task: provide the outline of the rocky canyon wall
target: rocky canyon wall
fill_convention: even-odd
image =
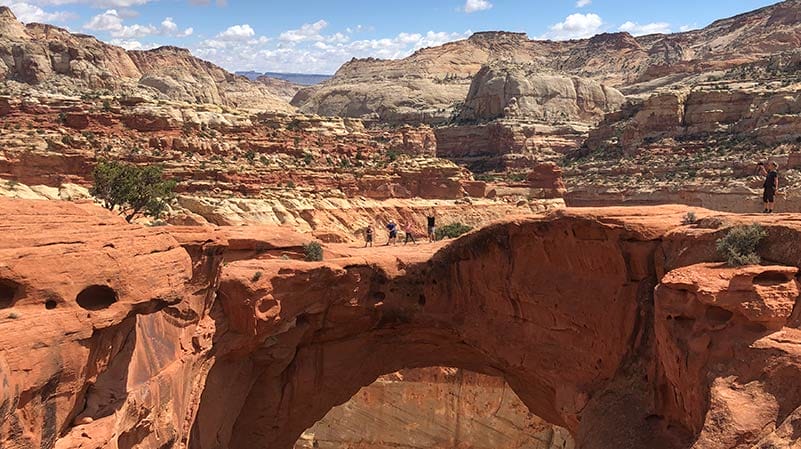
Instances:
[[[569,430],[579,448],[712,448],[793,447],[801,397],[796,389],[799,363],[797,302],[800,230],[794,216],[757,217],[718,215],[699,209],[697,225],[681,226],[686,207],[573,210],[500,222],[445,246],[364,250],[329,244],[325,263],[312,263],[279,257],[261,237],[248,237],[248,228],[165,227],[152,229],[127,224],[92,205],[0,199],[4,217],[0,277],[0,345],[2,441],[9,448],[292,448],[301,433],[382,375],[409,368],[452,366],[503,378],[533,414]],[[732,270],[718,263],[713,244],[730,225],[759,219],[769,234],[758,250],[767,264]]]
[[[346,403],[331,410],[325,418],[306,431],[295,445],[295,449],[319,448],[324,449],[370,449],[454,448],[475,449],[520,448],[543,449],[573,449],[572,437],[564,430],[550,425],[530,413],[526,407],[503,380],[451,368],[430,368],[414,370],[407,370],[380,377],[376,382],[362,389]]]

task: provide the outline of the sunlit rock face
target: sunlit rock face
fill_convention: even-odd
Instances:
[[[345,244],[325,244],[323,263],[299,260],[303,236],[267,228],[139,227],[89,203],[0,199],[3,235],[0,250],[0,443],[10,449],[290,449],[306,431],[310,445],[336,440],[315,425],[336,407],[351,400],[414,412],[416,424],[401,431],[387,425],[376,444],[396,444],[403,431],[426,444],[437,439],[446,447],[522,447],[524,433],[533,447],[558,448],[560,435],[527,413],[565,429],[580,449],[704,449],[789,448],[797,446],[797,422],[801,410],[798,300],[801,230],[797,216],[739,216],[694,209],[698,223],[682,225],[687,207],[573,209],[507,219],[449,243],[364,249]],[[731,224],[760,222],[768,234],[757,249],[766,265],[738,268],[723,266],[714,245]],[[481,427],[488,413],[505,417],[505,440]],[[452,371],[414,375],[407,370],[445,365],[493,377],[485,378]],[[430,426],[438,416],[461,430],[438,436]],[[369,439],[379,432],[366,423],[358,429]],[[380,380],[381,394],[361,389]]]
[[[306,431],[294,448],[349,449],[363,448],[378,449],[449,448],[472,449],[571,449],[575,446],[567,430],[549,424],[532,414],[502,379],[451,368],[428,368],[412,370],[406,370],[381,377],[374,383],[362,389],[346,403],[331,410],[325,418]]]

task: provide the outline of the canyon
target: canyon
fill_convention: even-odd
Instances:
[[[339,244],[327,245],[324,263],[296,260],[297,243],[284,231],[260,229],[283,244],[259,244],[259,227],[140,227],[89,203],[0,199],[4,220],[2,280],[2,344],[0,352],[2,430],[7,447],[98,448],[102,447],[291,448],[307,428],[377,378],[409,367],[452,366],[503,378],[532,413],[567,430],[580,448],[636,447],[695,448],[793,447],[801,401],[798,386],[798,261],[799,224],[793,217],[726,215],[696,208],[697,225],[681,225],[685,207],[570,209],[504,220],[454,242],[400,250],[365,250]],[[718,261],[714,241],[732,225],[757,220],[768,232],[759,252],[766,264],[732,269]]]
[[[569,41],[532,40],[525,34],[489,30],[396,60],[354,59],[317,84],[302,85],[249,71],[237,76],[176,46],[132,52],[52,25],[19,22],[8,7],[0,7],[0,447],[12,449],[519,449],[781,449],[798,447],[801,422],[799,299],[801,295],[801,0],[788,0],[689,32],[635,36],[622,32]],[[92,198],[93,168],[105,160],[159,168],[177,185],[166,215],[127,221]],[[718,253],[715,243],[735,226],[755,223],[767,232],[757,249],[763,263],[733,268]],[[433,213],[439,226],[464,225],[467,236],[388,247],[385,226],[392,219],[421,238]],[[770,160],[780,163],[779,215],[759,215],[763,180],[756,164]],[[321,244],[323,261],[304,260],[311,242]],[[376,248],[363,248],[366,227],[377,229]]]

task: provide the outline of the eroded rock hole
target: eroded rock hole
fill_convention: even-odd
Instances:
[[[767,271],[757,276],[753,279],[753,283],[757,285],[770,286],[783,284],[788,282],[791,278],[791,274],[778,271]]]
[[[19,284],[13,281],[6,279],[0,279],[0,309],[12,307],[19,294],[21,287]]]
[[[733,312],[716,306],[711,306],[706,310],[705,315],[707,320],[715,324],[723,324],[727,323],[731,320],[733,316]]]
[[[426,302],[426,298],[425,296],[421,294],[418,299],[418,304],[421,306],[425,306]]]
[[[85,309],[94,311],[106,309],[119,300],[118,299],[117,293],[110,287],[103,285],[94,285],[86,288],[77,295],[77,302],[79,306]]]
[[[47,310],[51,310],[56,308],[57,306],[57,302],[54,300],[50,299],[45,302],[45,307]]]

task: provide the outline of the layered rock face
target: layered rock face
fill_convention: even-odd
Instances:
[[[6,221],[0,246],[0,341],[0,439],[4,448],[17,449],[41,448],[164,447],[178,444],[193,419],[192,410],[202,386],[212,335],[202,328],[214,325],[208,311],[214,301],[216,273],[220,262],[213,236],[207,234],[202,241],[190,245],[196,260],[168,233],[125,224],[123,220],[96,207],[45,201],[5,201],[0,204]]]
[[[10,448],[291,448],[306,429],[382,375],[413,367],[452,366],[503,378],[533,414],[569,430],[579,448],[710,448],[793,447],[799,405],[796,305],[798,300],[799,230],[795,216],[759,217],[769,234],[758,250],[769,265],[732,269],[715,262],[714,243],[727,229],[704,227],[714,222],[709,211],[695,210],[701,220],[697,226],[680,226],[685,207],[576,210],[497,223],[443,248],[435,254],[394,248],[357,250],[345,245],[328,246],[326,263],[308,263],[278,256],[298,250],[294,245],[281,249],[243,230],[170,227],[149,229],[126,224],[91,205],[0,200],[7,233],[16,237],[2,241],[0,347],[2,440]],[[757,217],[717,216],[732,224]],[[227,256],[226,247],[236,241],[236,253]]]
[[[447,121],[468,93],[472,79],[482,66],[497,61],[532,63],[544,73],[553,72],[592,79],[630,93],[648,92],[655,85],[666,84],[701,73],[723,70],[797,49],[801,41],[801,29],[798,25],[801,5],[797,0],[790,0],[772,6],[716,22],[701,30],[667,35],[655,34],[635,38],[627,33],[602,34],[588,39],[559,42],[529,40],[525,34],[499,32],[477,33],[468,39],[422,50],[402,60],[388,61],[371,59],[351,61],[343,66],[332,79],[320,85],[302,90],[292,102],[305,112],[356,117],[361,116],[376,116],[388,121],[411,120],[433,122]]]
[[[166,175],[177,180],[179,197],[171,221],[180,224],[287,224],[303,232],[338,234],[340,239],[361,239],[364,227],[370,222],[380,227],[391,218],[423,223],[428,209],[436,205],[444,220],[479,226],[504,216],[543,210],[560,205],[558,201],[539,201],[543,198],[560,198],[560,190],[544,188],[541,181],[527,186],[525,175],[513,190],[500,183],[476,180],[470,172],[437,155],[438,136],[429,126],[405,126],[396,128],[366,127],[361,120],[264,113],[255,114],[208,105],[141,102],[132,105],[111,99],[91,101],[43,96],[21,99],[0,97],[3,117],[0,127],[0,179],[0,195],[28,198],[86,198],[95,162],[109,158],[142,164],[163,164]],[[561,182],[555,171],[551,183]]]
[[[21,25],[8,7],[0,6],[0,81],[12,81],[24,84],[6,83],[5,88],[25,92],[29,87],[72,95],[96,95],[103,91],[113,91],[117,94],[176,100],[197,103],[209,103],[236,107],[278,111],[293,111],[292,107],[272,93],[266,84],[251,82],[243,77],[236,76],[212,64],[193,57],[188,50],[171,47],[163,47],[147,51],[126,51],[122,48],[106,44],[90,36],[70,33],[63,29],[49,25],[37,24]]]
[[[459,115],[460,120],[490,120],[502,117],[513,117],[522,116],[543,120],[553,119],[574,120],[589,122],[597,122],[604,114],[618,110],[625,100],[623,95],[615,89],[584,78],[542,73],[541,69],[532,65],[495,63],[482,68],[474,77],[463,107]]]
[[[738,79],[747,75],[741,68],[728,73],[726,79],[699,83],[694,87],[660,92],[642,101],[633,102],[620,111],[609,115],[593,130],[579,151],[573,153],[566,163],[566,176],[569,180],[567,200],[572,205],[594,205],[632,203],[645,204],[677,202],[723,210],[741,212],[758,210],[763,179],[759,175],[757,163],[773,160],[780,164],[783,195],[780,200],[781,210],[801,211],[797,188],[801,182],[800,166],[801,142],[797,139],[801,128],[801,86],[792,74],[797,68],[791,64],[780,69],[784,81],[778,81],[753,67],[755,79]]]
[[[295,449],[318,447],[323,449],[368,448],[380,449],[441,448],[454,447],[478,449],[515,448],[554,449],[570,449],[574,447],[571,437],[565,430],[549,425],[531,413],[502,379],[490,377],[451,368],[427,368],[415,370],[406,370],[381,377],[374,383],[362,389],[346,403],[331,410],[325,418],[306,431],[296,444]]]

